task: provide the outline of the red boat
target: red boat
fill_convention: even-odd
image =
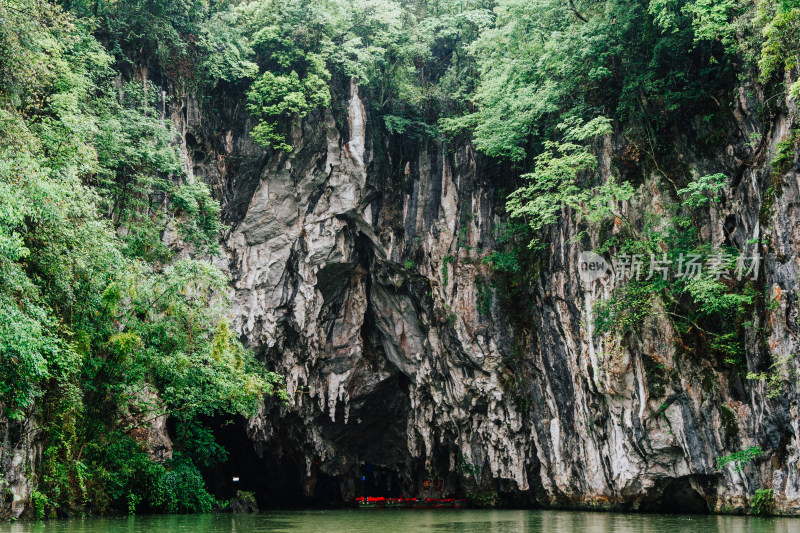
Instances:
[[[431,498],[395,498],[373,497],[361,497],[356,499],[360,508],[411,508],[420,509],[443,508],[462,508],[467,506],[467,500],[449,498],[445,499]]]

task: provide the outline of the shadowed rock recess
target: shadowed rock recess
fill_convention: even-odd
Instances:
[[[578,275],[578,254],[599,241],[590,228],[580,247],[573,239],[583,227],[568,210],[544,237],[547,246],[523,302],[510,302],[481,259],[497,245],[498,226],[504,221],[501,189],[511,174],[466,143],[449,145],[380,133],[357,86],[352,82],[328,111],[311,113],[292,133],[293,153],[264,152],[246,134],[252,125],[239,103],[211,120],[191,102],[175,113],[191,173],[213,185],[230,226],[218,264],[231,273],[235,308],[233,324],[244,343],[286,379],[289,405],[268,402],[255,417],[220,437],[224,443],[240,440],[219,477],[237,475],[242,489],[254,490],[262,505],[278,502],[344,502],[358,496],[467,496],[480,503],[703,512],[743,509],[757,488],[773,488],[777,512],[791,513],[800,508],[797,386],[787,382],[780,397],[767,398],[766,386],[700,354],[676,356],[676,335],[664,313],[652,312],[637,335],[628,335],[609,350],[610,338],[593,334],[590,304],[611,294],[610,280],[584,285]],[[744,86],[728,119],[730,142],[717,156],[687,162],[699,172],[725,172],[729,177],[720,205],[702,226],[707,238],[717,244],[726,237],[740,248],[754,240],[767,240],[778,254],[766,255],[760,279],[776,304],[759,314],[747,332],[747,368],[767,368],[770,354],[795,354],[798,344],[796,293],[800,228],[798,164],[796,155],[769,210],[761,204],[773,178],[767,160],[790,129],[789,119],[778,117],[769,130],[754,117],[758,101],[748,100]],[[622,212],[641,228],[641,213],[666,201],[645,175]],[[615,163],[627,144],[620,134],[611,134],[595,144],[603,175],[626,173]],[[718,470],[714,459],[753,445],[765,451],[748,465],[747,476],[731,467]],[[675,142],[689,149],[698,131],[677,132]],[[768,348],[759,342],[756,329],[768,327]],[[752,132],[764,135],[759,147],[746,144]]]

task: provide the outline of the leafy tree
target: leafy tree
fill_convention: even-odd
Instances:
[[[258,65],[254,63],[254,51],[249,37],[239,24],[237,12],[231,9],[226,9],[214,14],[206,21],[201,24],[198,42],[199,56],[197,68],[200,77],[213,87],[221,82],[234,83],[243,79],[254,79],[258,74]]]
[[[250,112],[263,119],[252,130],[251,135],[256,142],[264,146],[274,146],[278,149],[289,152],[293,149],[286,141],[286,133],[280,130],[281,125],[273,121],[288,116],[296,115],[299,119],[306,116],[311,109],[328,105],[330,101],[330,94],[325,78],[320,76],[330,77],[326,70],[314,70],[301,81],[297,73],[293,70],[287,75],[276,75],[268,71],[261,75],[254,83],[248,95]]]
[[[784,72],[791,71],[798,66],[797,48],[800,43],[800,3],[795,0],[766,0],[759,3],[754,18],[754,25],[756,30],[755,41],[760,47],[758,62],[761,80],[766,82],[776,75],[781,77]],[[793,97],[797,100],[800,90],[800,86],[795,82],[790,89]]]
[[[472,49],[477,58],[481,78],[473,98],[478,110],[446,125],[452,131],[460,126],[474,128],[473,136],[476,146],[490,156],[521,161],[536,151],[564,116],[591,117],[608,116],[651,137],[664,135],[678,108],[692,114],[715,105],[731,77],[732,53],[727,46],[731,30],[727,24],[734,15],[733,9],[718,9],[718,3],[660,0],[647,3],[618,0],[596,2],[541,0],[530,1],[507,0],[498,2],[495,26],[481,33]]]
[[[91,24],[75,23],[56,6],[30,0],[0,2],[0,30],[15,47],[3,47],[0,60],[0,98],[0,132],[6,141],[0,148],[0,406],[7,417],[18,420],[38,412],[45,439],[37,496],[42,514],[55,507],[75,507],[87,501],[122,509],[176,510],[173,496],[183,498],[180,511],[207,511],[211,500],[195,467],[225,457],[207,429],[197,424],[197,416],[219,413],[252,414],[266,393],[280,395],[280,377],[265,370],[231,333],[228,324],[227,278],[201,255],[215,250],[220,227],[219,206],[206,187],[185,174],[176,146],[176,134],[160,115],[157,91],[150,83],[115,81],[114,59],[91,33]],[[177,466],[154,463],[136,435],[152,418],[173,416],[179,429],[175,442]],[[164,238],[170,231],[197,256],[176,261],[172,244]]]
[[[313,3],[300,0],[260,0],[242,6],[240,14],[256,53],[256,61],[263,70],[248,91],[248,108],[259,120],[252,133],[254,140],[260,144],[286,151],[293,149],[287,139],[287,120],[300,120],[313,109],[328,106],[331,100],[328,84],[334,73],[357,78],[365,84],[380,83],[381,69],[386,67],[392,49],[398,42],[402,10],[394,1],[361,0],[350,2],[331,0]]]
[[[718,173],[713,175],[708,175],[701,177],[696,181],[692,182],[685,188],[678,190],[678,194],[688,194],[686,200],[684,200],[683,205],[692,208],[700,207],[708,203],[709,197],[705,195],[716,193],[722,189],[727,184],[727,178],[723,173]],[[713,197],[714,201],[718,200],[718,197]]]
[[[158,488],[158,500],[168,513],[206,513],[210,511],[214,503],[213,497],[204,490],[204,481],[198,470],[190,464],[180,463],[160,478]]]
[[[611,130],[609,121],[601,116],[585,124],[579,118],[560,124],[556,129],[564,132],[562,142],[545,141],[543,152],[536,157],[534,171],[523,176],[529,183],[510,194],[507,206],[510,216],[525,219],[531,227],[534,237],[531,241],[531,247],[539,243],[538,235],[544,227],[557,221],[560,213],[566,208],[572,208],[589,221],[597,222],[611,215],[622,216],[617,207],[618,202],[629,199],[634,191],[629,183],[617,184],[613,178],[593,186],[583,185],[587,181],[596,181],[581,175],[596,170],[597,160],[584,143],[601,135],[608,134]]]

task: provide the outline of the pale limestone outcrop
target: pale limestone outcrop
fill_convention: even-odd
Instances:
[[[331,111],[310,118],[294,139],[296,150],[288,156],[265,156],[251,197],[225,240],[226,264],[234,278],[235,325],[245,341],[287,379],[288,406],[267,405],[249,424],[249,435],[259,449],[299,450],[304,458],[305,493],[311,496],[319,476],[335,476],[343,497],[351,496],[365,462],[380,468],[408,493],[422,493],[421,480],[432,475],[445,478],[444,491],[495,490],[545,504],[653,509],[676,501],[693,509],[742,509],[756,488],[774,487],[779,510],[792,513],[799,507],[800,483],[796,469],[798,429],[793,384],[786,382],[786,397],[768,400],[765,390],[715,362],[678,354],[670,317],[658,301],[636,337],[598,336],[594,330],[590,307],[612,293],[614,277],[585,284],[577,276],[580,247],[570,239],[585,227],[568,211],[548,233],[548,247],[530,295],[528,323],[508,315],[481,259],[496,245],[502,203],[497,192],[503,175],[465,143],[449,149],[432,141],[413,146],[399,138],[374,138],[361,93],[352,83],[342,104],[346,119],[338,124]],[[760,229],[761,197],[770,173],[769,165],[752,165],[744,142],[734,141],[718,159],[692,161],[697,174],[721,171],[737,177],[726,188],[720,210],[711,212],[703,231],[716,244],[728,236],[736,245],[767,236],[785,260],[770,259],[765,273],[779,307],[770,314],[770,341],[778,355],[796,354],[797,215],[793,199],[800,195],[795,159],[766,230]],[[622,212],[637,224],[644,211],[658,211],[675,197],[649,176]],[[745,475],[730,468],[717,472],[715,458],[752,445],[761,445],[769,459],[756,460]],[[609,176],[623,137],[611,136],[598,146],[602,172]],[[733,114],[745,133],[763,128],[751,115],[752,103],[742,99]],[[755,337],[748,340],[748,367],[762,366]],[[764,150],[773,150],[789,129],[780,121]],[[600,237],[590,228],[584,248],[592,248]],[[513,372],[506,361],[520,357]],[[222,173],[209,181],[232,179]]]

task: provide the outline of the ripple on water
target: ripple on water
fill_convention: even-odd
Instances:
[[[77,519],[59,521],[0,523],[0,532],[27,533],[146,533],[176,532],[197,533],[261,533],[265,532],[324,533],[343,531],[350,533],[402,533],[406,532],[459,533],[491,532],[496,533],[715,533],[787,533],[800,531],[800,518],[762,518],[727,516],[631,514],[558,511],[494,510],[396,510],[355,509],[349,510],[269,511],[251,515],[166,515],[138,517]]]

